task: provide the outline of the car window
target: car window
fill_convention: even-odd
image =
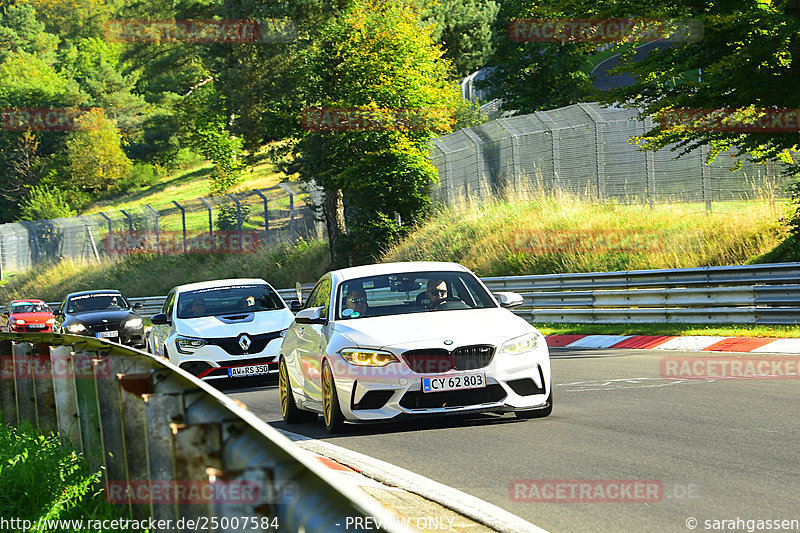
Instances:
[[[78,313],[107,310],[115,310],[126,309],[131,307],[125,298],[119,293],[96,293],[92,294],[80,295],[70,297],[66,303],[66,313]]]
[[[330,279],[326,278],[321,281],[319,285],[319,289],[314,296],[312,307],[321,307],[323,308],[320,314],[321,318],[328,318],[330,301],[331,289],[332,284]]]
[[[177,317],[183,319],[226,314],[246,313],[276,310],[286,308],[276,291],[266,284],[238,284],[222,287],[205,288],[179,293],[177,300]]]
[[[50,308],[43,304],[26,302],[22,303],[13,304],[11,308],[11,313],[31,313],[50,312]]]
[[[347,319],[436,311],[492,308],[497,306],[488,293],[472,274],[464,272],[431,272],[405,273],[365,277],[347,281],[339,285],[336,301],[338,309],[337,317]],[[431,291],[440,291],[444,298],[448,298],[447,303],[432,305],[428,286],[429,282],[432,286]]]

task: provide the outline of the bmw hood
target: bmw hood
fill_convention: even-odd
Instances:
[[[120,310],[102,310],[77,313],[70,317],[70,322],[80,322],[87,325],[97,324],[105,322],[109,322],[113,323],[118,322],[123,322],[127,320],[140,317],[134,313],[129,309],[122,309]]]
[[[412,349],[426,347],[455,347],[477,344],[493,344],[498,346],[507,340],[537,330],[523,319],[503,308],[427,312],[380,317],[369,317],[337,322],[335,329],[360,347]],[[444,344],[445,340],[453,343]]]
[[[257,335],[287,329],[295,316],[288,309],[284,309],[231,315],[229,314],[188,319],[181,319],[176,326],[177,334],[191,337],[204,338],[222,338],[235,337],[242,333],[246,333],[250,335]]]

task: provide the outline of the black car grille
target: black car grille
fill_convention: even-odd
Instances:
[[[394,390],[375,390],[366,392],[359,402],[352,404],[352,410],[381,409],[392,396],[394,394]],[[355,391],[355,386],[353,390]]]
[[[219,346],[231,355],[247,355],[263,351],[267,344],[271,341],[280,337],[280,331],[256,335],[247,334],[251,342],[247,351],[244,351],[238,342],[239,336],[228,338],[212,338],[204,339],[207,344]]]
[[[93,333],[108,331],[118,331],[122,329],[124,323],[114,322],[107,322],[103,323],[97,323],[86,326],[88,330]]]
[[[501,402],[506,396],[505,390],[497,383],[484,388],[449,391],[433,393],[424,393],[420,391],[408,391],[398,403],[406,409],[418,409],[452,407],[459,407]]]
[[[415,373],[439,373],[454,370],[472,370],[486,367],[492,360],[495,348],[489,345],[472,345],[458,348],[451,352],[444,349],[433,349],[411,350],[402,354],[402,358]]]

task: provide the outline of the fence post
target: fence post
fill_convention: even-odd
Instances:
[[[180,394],[151,394],[144,395],[147,450],[147,460],[150,483],[172,484],[175,479],[175,468],[173,454],[173,437],[170,422],[183,422],[183,408]],[[175,521],[178,517],[177,501],[160,502],[151,500],[151,513],[154,518]],[[171,494],[175,494],[175,487],[173,483]],[[165,494],[164,490],[158,493]]]
[[[448,184],[447,189],[449,190],[453,189],[452,185],[453,181],[452,163],[450,154],[445,143],[439,138],[435,138],[430,141],[442,152],[444,160],[444,177],[439,176],[440,184]],[[455,194],[450,198],[450,193],[446,190],[445,195],[448,203],[452,205],[455,199]]]
[[[210,252],[214,252],[214,240],[213,229],[212,210],[212,206],[205,198],[199,197],[200,202],[204,204],[208,210],[208,222],[209,232]]]
[[[290,211],[289,216],[290,216],[288,232],[289,232],[289,241],[293,243],[295,239],[294,224],[294,219],[295,215],[294,208],[294,192],[284,183],[280,183],[279,185],[289,196],[289,209]]]
[[[149,205],[145,203],[145,206],[150,210],[154,217],[155,221],[156,243],[156,250],[159,254],[161,250],[160,245],[160,236],[159,217],[159,213]]]
[[[71,443],[76,450],[83,450],[83,445],[78,412],[75,376],[72,372],[72,347],[68,345],[52,347],[50,351],[51,365],[55,372],[65,375],[64,379],[54,379],[54,394],[57,410],[59,434],[67,441]]]
[[[485,193],[487,197],[486,200],[494,193],[499,192],[493,189],[487,181],[484,171],[484,162],[482,144],[482,140],[472,130],[472,128],[466,128],[462,130],[472,142],[474,144],[476,153],[476,175],[477,181],[480,185],[481,195]]]
[[[114,249],[113,240],[113,234],[112,221],[110,217],[103,212],[97,213],[102,216],[106,220],[107,224],[108,232],[106,242],[106,253],[113,253]]]
[[[551,137],[552,162],[554,179],[557,184],[557,188],[560,188],[560,176],[561,172],[560,163],[560,141],[556,123],[546,112],[538,111],[534,114],[540,120]]]
[[[236,207],[237,219],[237,231],[239,244],[239,248],[240,252],[243,249],[242,244],[242,227],[241,206],[239,201],[231,194],[226,194],[234,203]]]
[[[135,247],[135,242],[133,232],[133,221],[132,216],[125,211],[126,210],[120,209],[121,213],[125,216],[128,222],[128,226],[130,239],[130,243],[131,247]]]
[[[700,147],[701,159],[702,187],[706,213],[710,213],[712,210],[712,197],[710,167],[706,162],[709,152],[708,145],[705,144]]]
[[[268,200],[266,196],[262,192],[260,189],[253,189],[254,192],[263,200],[264,210],[265,239],[266,245],[269,245],[269,230],[268,207]]]
[[[604,200],[606,191],[605,174],[605,152],[604,129],[605,122],[601,114],[596,111],[592,106],[594,104],[589,104],[579,103],[578,106],[588,115],[594,126],[595,134],[595,161],[596,181],[598,200],[602,203]]]
[[[51,362],[50,347],[48,343],[36,343],[34,347],[35,359],[36,363],[34,369],[34,389],[36,393],[37,417],[40,432],[44,434],[51,433],[58,434],[58,429],[57,411],[54,393],[54,379],[63,379],[61,375],[54,375]]]
[[[38,429],[36,397],[36,393],[32,376],[35,362],[32,357],[32,348],[30,344],[26,342],[16,342],[12,345],[17,411],[19,421],[28,421],[33,427]]]
[[[83,215],[79,215],[79,218],[83,221],[86,226],[87,238],[89,239],[92,249],[94,255],[98,263],[100,263],[99,255],[93,235],[91,229],[91,224]]]
[[[655,167],[655,161],[654,152],[651,150],[645,150],[645,165],[647,177],[647,187],[649,204],[651,211],[654,207],[656,196]],[[648,117],[646,117],[643,125],[645,133],[653,128],[652,119],[649,115]]]
[[[510,140],[511,140],[512,154],[512,167],[515,186],[519,183],[522,177],[522,167],[520,155],[519,138],[517,130],[508,123],[508,119],[501,118],[496,120],[497,124],[507,133]]]
[[[186,219],[185,210],[178,202],[173,200],[172,202],[181,212],[182,225],[183,243],[183,249],[185,255],[187,252],[187,240]]]

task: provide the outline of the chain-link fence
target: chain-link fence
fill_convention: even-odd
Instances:
[[[266,243],[293,242],[298,238],[324,238],[324,226],[315,217],[312,205],[317,204],[317,190],[301,193],[285,184],[267,189],[257,189],[220,197],[200,198],[189,201],[173,201],[169,204],[153,206],[148,205],[111,211],[98,212],[76,217],[0,224],[0,273],[23,272],[38,264],[66,259],[98,262],[136,252],[175,253],[244,252]]]
[[[676,160],[677,153],[665,148],[656,152],[640,150],[628,140],[652,128],[651,122],[638,119],[636,109],[602,108],[598,103],[582,103],[554,110],[494,120],[476,127],[464,129],[432,141],[430,157],[439,172],[440,182],[431,195],[435,202],[452,205],[470,201],[481,202],[509,191],[523,193],[536,190],[561,189],[600,200],[611,199],[626,203],[700,202],[709,211],[714,201],[785,197],[789,178],[781,175],[783,168],[779,163],[761,164],[745,161],[742,170],[730,172],[733,162],[728,153],[720,154],[711,165],[703,164],[708,152],[701,148]]]

